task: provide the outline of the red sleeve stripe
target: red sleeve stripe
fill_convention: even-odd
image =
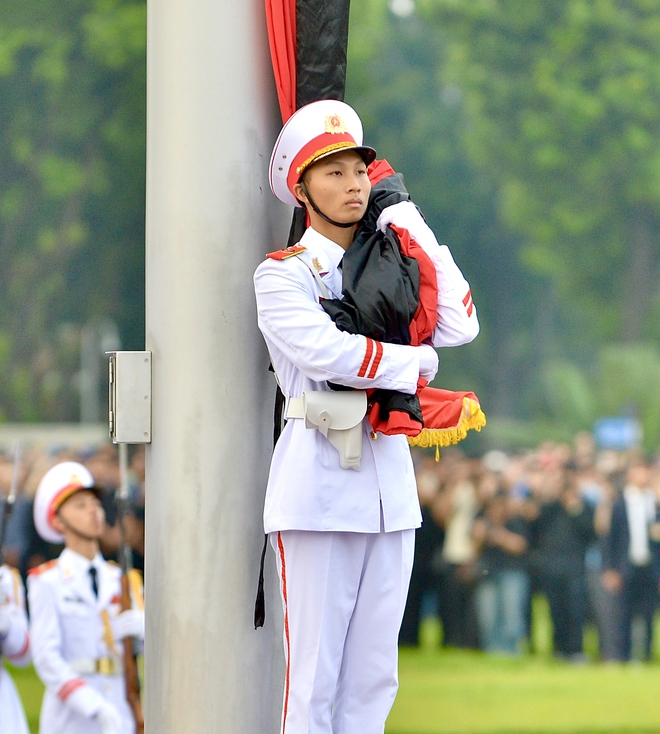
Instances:
[[[377,371],[383,355],[383,346],[381,342],[376,342],[376,353],[370,370],[368,376],[369,380],[375,378]]]
[[[10,659],[18,659],[24,656],[29,651],[30,643],[29,637],[26,633],[24,645],[20,651],[12,655],[6,655]]]
[[[462,301],[464,306],[466,306],[468,318],[472,315],[474,308],[474,303],[471,294],[471,288]]]
[[[360,377],[365,377],[370,361],[371,363],[372,356],[374,349],[374,340],[367,337],[366,340],[367,340],[365,356],[357,376]]]
[[[85,681],[80,678],[70,680],[61,687],[57,694],[58,698],[64,703],[74,691],[81,687],[85,685]]]

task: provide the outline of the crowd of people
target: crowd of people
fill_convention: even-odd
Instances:
[[[414,456],[423,525],[417,530],[414,567],[400,638],[401,645],[419,645],[421,620],[427,615],[437,615],[442,623],[442,645],[512,655],[531,650],[532,599],[540,594],[547,599],[552,625],[553,654],[570,662],[585,662],[584,629],[590,623],[597,629],[599,659],[606,661],[650,660],[653,656],[653,625],[660,593],[660,461],[650,461],[639,451],[599,450],[590,434],[579,434],[571,445],[546,442],[533,449],[509,454],[493,450],[478,458],[469,458],[458,448],[444,449],[438,463],[432,455],[419,450]],[[33,520],[34,495],[46,471],[60,461],[77,461],[87,468],[98,488],[106,519],[99,545],[106,559],[116,559],[121,539],[114,494],[121,480],[117,448],[102,444],[74,451],[56,446],[50,450],[27,450],[17,468],[11,455],[0,453],[0,489],[6,496],[16,471],[21,490],[5,533],[4,561],[26,579],[28,572],[59,556],[62,546],[48,544],[37,532]],[[129,470],[130,503],[123,525],[136,568],[144,568],[144,447],[132,447]]]
[[[20,571],[22,577],[26,578],[29,570],[57,557],[61,551],[61,547],[49,544],[37,534],[33,520],[33,501],[39,483],[49,468],[60,462],[67,461],[78,461],[89,470],[96,483],[103,491],[101,498],[106,520],[100,545],[104,556],[111,560],[117,560],[122,535],[117,518],[116,491],[120,484],[120,468],[117,447],[109,444],[83,446],[77,449],[55,445],[47,448],[26,448],[17,467],[19,492],[8,523],[3,552],[5,562]],[[132,549],[133,565],[142,572],[144,564],[144,445],[131,446],[128,472],[130,493],[127,511],[124,520],[124,528],[127,542]],[[13,453],[0,453],[0,491],[4,496],[8,494],[15,468]]]
[[[425,523],[417,532],[415,564],[400,639],[401,645],[419,645],[420,620],[428,613],[440,617],[444,645],[515,655],[529,649],[533,596],[544,595],[551,615],[554,656],[574,662],[585,662],[584,625],[591,622],[598,631],[598,656],[603,661],[650,660],[653,653],[653,622],[658,601],[660,574],[660,463],[650,461],[639,451],[598,450],[590,433],[578,434],[572,445],[547,442],[532,450],[510,454],[492,450],[479,459],[466,458],[459,449],[445,449],[438,464],[430,455],[416,455],[418,490]]]

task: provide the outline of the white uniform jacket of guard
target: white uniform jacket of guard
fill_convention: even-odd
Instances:
[[[366,337],[340,331],[318,302],[322,292],[310,268],[316,269],[332,297],[341,298],[342,280],[339,265],[345,250],[310,227],[300,241],[306,252],[283,260],[268,259],[260,264],[254,276],[259,328],[263,333],[284,397],[301,397],[304,391],[329,391],[328,381],[359,389],[383,388],[414,394],[419,376],[418,347],[380,343]],[[381,528],[381,508],[385,532],[419,527],[421,518],[411,457],[406,437],[378,435],[374,441],[368,421],[363,420],[363,450],[360,471],[341,469],[337,450],[317,430],[305,428],[303,419],[288,420],[273,454],[265,501],[264,532],[284,530],[378,532]],[[439,276],[439,321],[433,336],[433,346],[454,346],[471,341],[480,330],[468,285],[446,247],[440,247],[412,203],[409,207],[389,207],[380,217],[389,216],[387,223],[399,224],[397,211],[406,215],[398,217],[433,260]]]
[[[82,674],[76,671],[81,662],[121,656],[122,641],[115,641],[112,650],[108,646],[102,611],[107,610],[110,621],[121,612],[121,569],[97,555],[93,561],[98,573],[98,599],[94,596],[88,571],[92,562],[66,548],[56,562],[44,565],[30,574],[28,578],[31,641],[35,668],[46,688],[40,718],[40,734],[101,734],[101,728],[93,718],[104,697],[117,708],[125,722],[122,734],[134,734],[134,721],[126,700],[123,675]]]
[[[22,581],[17,571],[6,566],[0,566],[0,608],[8,612],[10,616],[10,627],[6,636],[0,640],[0,730],[1,734],[29,734],[27,722],[17,691],[9,674],[2,665],[2,658],[7,658],[14,666],[23,667],[30,663],[30,647],[27,616],[25,608],[25,595]]]

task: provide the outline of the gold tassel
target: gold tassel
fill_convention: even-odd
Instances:
[[[440,457],[440,448],[456,444],[465,439],[469,430],[480,431],[486,424],[486,417],[477,401],[464,397],[461,415],[458,425],[450,428],[436,429],[429,429],[425,428],[416,436],[407,438],[410,445],[422,448],[436,447],[436,462]]]

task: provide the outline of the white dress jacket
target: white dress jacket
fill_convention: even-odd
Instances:
[[[23,667],[31,663],[27,616],[25,606],[25,594],[21,577],[17,571],[6,566],[0,566],[0,608],[9,613],[10,619],[10,628],[5,638],[0,643],[0,734],[30,734],[21,702],[11,677],[2,665],[2,659],[6,657],[14,666]]]
[[[35,668],[46,688],[40,718],[40,734],[101,734],[101,728],[93,717],[105,698],[118,709],[124,720],[123,734],[134,734],[134,721],[126,700],[124,679],[122,674],[109,675],[79,672],[96,659],[119,659],[123,648],[121,639],[110,642],[104,620],[104,611],[111,622],[121,612],[121,571],[118,566],[108,563],[98,554],[93,562],[98,572],[98,599],[93,594],[89,572],[91,561],[66,548],[56,561],[45,564],[31,572],[28,578],[31,644]]]
[[[312,270],[317,272],[331,297],[341,298],[342,280],[339,265],[345,250],[310,227],[299,241],[305,252],[282,260],[266,259],[257,269],[254,278],[259,325],[285,398],[301,397],[304,391],[329,391],[328,381],[358,389],[385,388],[411,394],[416,392],[420,363],[417,347],[389,344],[339,330],[318,301],[323,294]],[[302,419],[289,419],[274,450],[265,500],[264,532],[286,530],[380,532],[381,511],[386,532],[419,527],[421,519],[412,462],[406,436],[373,434],[367,418],[363,422],[363,445],[361,471],[340,468],[338,452],[318,430],[306,428]],[[433,346],[453,346],[473,340],[479,328],[468,285],[445,247],[440,247],[418,213],[407,208],[406,223],[414,239],[413,225],[419,219],[420,243],[430,254],[439,274],[439,322],[433,336]],[[388,220],[397,223],[396,216]]]

